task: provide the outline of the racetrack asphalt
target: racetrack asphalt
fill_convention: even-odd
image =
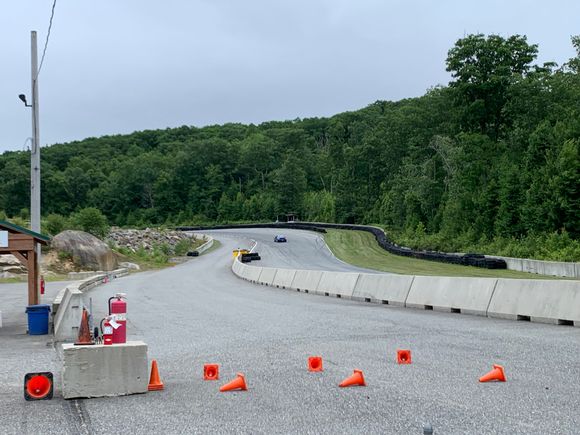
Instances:
[[[11,342],[0,341],[0,385],[6,392],[0,396],[1,433],[152,433],[335,434],[340,433],[421,434],[423,423],[432,423],[436,434],[580,434],[580,328],[575,328],[392,307],[270,288],[239,280],[231,271],[232,249],[251,246],[250,238],[256,240],[262,260],[255,265],[332,270],[360,270],[340,262],[322,248],[314,250],[316,233],[287,230],[288,244],[273,243],[274,230],[251,230],[212,231],[222,247],[170,269],[135,274],[93,289],[86,296],[92,298],[96,318],[105,314],[107,298],[120,290],[128,294],[128,332],[131,340],[144,340],[149,346],[149,359],[157,359],[165,390],[135,396],[64,401],[61,397],[49,401],[25,403],[22,397],[22,378],[32,365],[37,370],[52,357],[46,345],[28,345],[29,359],[17,359],[18,348],[6,352],[6,345],[21,346],[22,340]],[[236,371],[245,373],[249,389],[245,392],[219,393],[218,387],[235,376]],[[480,384],[477,379],[492,368],[493,363],[504,365],[509,382]],[[358,368],[364,371],[367,387],[338,388],[338,383]],[[220,363],[220,381],[202,381],[203,363]],[[322,355],[325,372],[309,373],[306,369],[307,356]],[[410,348],[413,353],[412,365],[396,365],[396,348]]]

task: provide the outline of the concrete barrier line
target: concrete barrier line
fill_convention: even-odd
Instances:
[[[101,284],[105,278],[115,279],[123,274],[128,274],[127,269],[116,269],[116,270],[91,277],[84,280],[68,284],[65,288],[58,293],[52,304],[52,309],[53,331],[55,341],[60,341],[73,340],[77,338],[78,330],[80,323],[83,305],[83,293]]]
[[[297,271],[296,269],[291,282],[289,288],[294,288],[294,281],[295,281],[298,270]]]
[[[351,298],[353,298],[355,290],[356,290],[358,282],[360,281],[361,277],[364,274],[360,273],[359,273],[353,287],[351,295]]]
[[[249,267],[238,260],[231,265],[233,273],[244,280],[256,282],[250,278],[256,275],[257,269],[261,269],[257,274],[258,280],[275,287],[284,282],[284,287],[309,293],[329,296],[330,294],[359,301],[368,301],[429,310],[484,316],[490,318],[499,318],[575,326],[580,328],[580,281],[545,281],[491,278],[448,277],[410,275],[396,275],[397,279],[388,279],[394,275],[357,273],[356,280],[351,272],[338,272],[318,270]]]
[[[403,307],[407,307],[407,300],[408,300],[411,289],[416,277],[417,276],[413,276],[408,288]]]
[[[486,310],[486,317],[489,317],[488,312],[489,314],[489,309],[495,294],[499,280],[497,278],[493,288]]]
[[[320,282],[321,282],[324,275],[324,271],[323,273],[321,273],[316,285],[313,289],[305,289],[313,292],[317,292],[318,290],[319,285],[320,287]],[[295,276],[296,278],[296,275]]]

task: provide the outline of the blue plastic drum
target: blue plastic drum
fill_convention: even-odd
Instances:
[[[38,305],[31,305],[27,306],[26,311],[28,315],[28,329],[30,335],[44,335],[48,334],[49,328],[49,319],[50,305],[46,304],[40,304]]]

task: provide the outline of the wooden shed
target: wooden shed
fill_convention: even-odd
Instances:
[[[0,220],[0,255],[5,254],[12,254],[28,269],[28,305],[35,305],[39,303],[39,272],[36,252],[39,245],[47,245],[50,241],[50,237],[40,234],[6,221]]]

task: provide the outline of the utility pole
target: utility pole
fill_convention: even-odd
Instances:
[[[41,186],[40,173],[40,148],[39,133],[38,110],[38,70],[37,47],[37,31],[31,31],[31,66],[32,88],[32,135],[31,158],[31,205],[30,209],[31,227],[32,231],[39,233],[41,229],[40,218],[40,190]]]
[[[30,184],[31,188],[30,201],[30,208],[31,230],[41,234],[40,207],[41,194],[40,161],[40,152],[38,108],[38,77],[39,73],[38,69],[37,46],[37,31],[31,31],[31,54],[32,104],[32,129],[31,164]],[[36,244],[35,248],[36,254],[35,274],[37,282],[35,283],[36,295],[37,300],[40,301],[39,288],[41,249],[40,244]]]

